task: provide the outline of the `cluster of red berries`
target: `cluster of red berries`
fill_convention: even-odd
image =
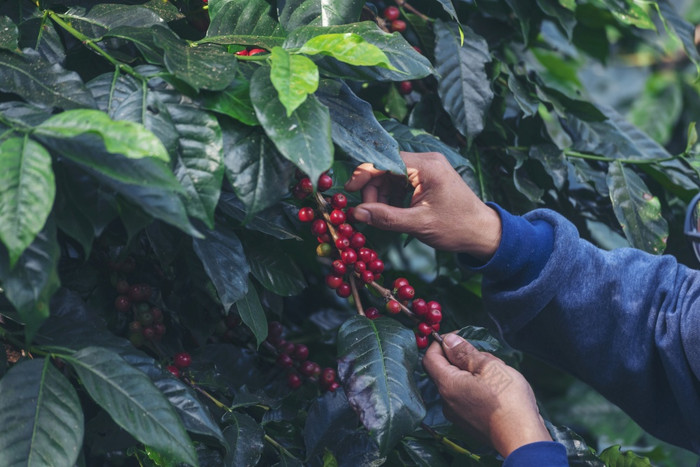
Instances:
[[[268,53],[268,51],[264,49],[260,48],[251,48],[250,50],[246,49],[235,52],[235,55],[242,56],[251,56],[263,53]]]
[[[364,234],[355,230],[351,224],[353,207],[349,207],[347,197],[339,192],[326,200],[329,212],[324,213],[307,206],[300,208],[297,215],[300,222],[311,223],[311,231],[319,243],[316,252],[318,256],[334,258],[331,264],[331,270],[325,277],[325,282],[340,298],[347,298],[352,294],[351,277],[358,279],[361,283],[377,285],[386,266],[374,250],[366,246],[367,240]],[[388,314],[397,315],[405,308],[418,324],[415,330],[417,347],[422,350],[429,344],[428,335],[439,331],[442,318],[441,305],[435,301],[426,301],[420,298],[414,298],[415,291],[406,278],[399,278],[394,281],[391,297],[387,299],[385,307]],[[292,190],[295,197],[305,199],[313,190],[313,185],[309,177],[302,177]],[[332,188],[333,181],[329,174],[323,173],[316,184],[319,193]],[[375,307],[370,307],[364,310],[365,316],[371,320],[380,317],[380,311]]]
[[[121,313],[132,313],[132,319],[129,324],[129,339],[135,346],[139,347],[146,341],[159,341],[166,332],[166,327],[163,321],[163,312],[159,307],[151,305],[150,301],[152,293],[152,289],[150,285],[146,284],[134,284],[130,285],[125,279],[120,279],[116,281],[115,287],[119,295],[115,299],[114,306],[117,311]]]
[[[181,375],[181,371],[184,370],[190,366],[192,361],[190,353],[185,352],[181,352],[176,354],[173,358],[173,364],[168,366],[167,365],[167,369],[174,377],[179,378]]]
[[[383,12],[383,16],[384,20],[388,23],[389,29],[393,32],[397,32],[402,33],[406,30],[407,26],[406,22],[400,19],[400,9],[394,6],[390,6],[385,8]]]
[[[309,350],[307,345],[286,341],[283,336],[283,325],[277,321],[273,321],[268,324],[268,336],[266,342],[271,349],[274,349],[277,355],[276,364],[280,367],[288,370],[287,377],[287,383],[290,388],[295,389],[299,388],[303,382],[303,376],[313,381],[317,381],[323,389],[333,392],[340,386],[336,379],[336,371],[330,367],[322,369],[319,364],[308,359],[309,355]]]

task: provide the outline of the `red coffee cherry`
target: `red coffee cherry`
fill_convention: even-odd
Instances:
[[[435,301],[429,301],[427,304],[429,310],[436,309],[440,311],[441,311],[441,306],[439,302]]]
[[[426,301],[421,298],[418,298],[414,299],[411,306],[412,310],[416,315],[420,316],[424,316],[426,315],[428,311],[428,307]]]
[[[400,277],[396,279],[395,279],[393,283],[393,288],[396,290],[400,289],[401,287],[409,285],[409,281],[406,278]]]
[[[409,94],[412,92],[413,88],[412,83],[409,81],[403,81],[399,83],[398,88],[400,94],[405,95]]]
[[[288,386],[292,389],[297,389],[302,386],[302,381],[299,375],[295,373],[290,373],[287,377],[287,382]]]
[[[419,335],[417,334],[415,335],[417,347],[420,349],[424,349],[428,346],[429,342],[429,340],[427,336]]]
[[[324,173],[319,178],[317,183],[318,191],[322,192],[326,191],[332,187],[333,183],[332,176],[331,178],[328,174]]]
[[[339,235],[345,237],[350,238],[352,235],[354,231],[353,227],[349,224],[345,223],[338,225],[337,230]]]
[[[128,297],[123,295],[121,295],[116,297],[114,307],[115,305],[115,309],[119,312],[126,313],[130,310],[131,306],[131,303]]]
[[[324,368],[321,373],[320,378],[320,380],[321,384],[327,387],[332,383],[336,381],[336,371],[332,368]]]
[[[374,273],[368,270],[366,270],[361,273],[361,278],[364,283],[369,284],[373,282],[374,280]]]
[[[309,355],[309,350],[307,346],[303,344],[295,344],[295,346],[294,351],[292,355],[293,359],[297,360],[298,361],[306,361]]]
[[[332,239],[331,235],[327,234],[325,234],[316,237],[318,242],[321,243],[329,243],[333,240]]]
[[[432,327],[428,324],[424,322],[420,322],[417,327],[419,334],[426,336],[430,335],[432,332]]]
[[[343,278],[340,276],[334,275],[329,273],[326,277],[326,283],[329,288],[333,289],[337,289],[343,282]]]
[[[298,219],[302,222],[311,222],[315,219],[315,214],[313,209],[309,207],[302,207],[298,212]]]
[[[276,364],[281,367],[286,368],[290,368],[293,366],[293,362],[292,358],[288,355],[283,353],[280,353],[276,361]]]
[[[322,219],[317,219],[313,221],[311,228],[312,233],[317,236],[320,236],[327,233],[328,229],[326,222]]]
[[[334,260],[332,264],[333,271],[336,275],[341,276],[343,276],[347,271],[347,267],[345,263],[343,261],[339,260]]]
[[[298,186],[301,191],[308,194],[313,192],[313,184],[310,179],[311,178],[305,177],[298,182]]]
[[[405,31],[407,26],[405,21],[398,19],[391,21],[390,28],[391,32],[399,32],[401,33]]]
[[[345,282],[342,283],[342,284],[335,289],[338,296],[342,298],[346,298],[350,296],[352,292],[351,288],[349,284]]]
[[[142,330],[142,335],[148,340],[152,340],[156,337],[155,335],[155,331],[153,327],[148,326],[150,327],[144,327]]]
[[[281,337],[283,333],[283,327],[281,323],[277,321],[272,321],[268,323],[268,337]]]
[[[347,205],[347,197],[342,193],[337,193],[333,195],[331,202],[332,207],[336,209],[342,209],[346,207]]]
[[[249,51],[248,55],[251,56],[263,53],[267,53],[267,50],[259,48],[254,48]]]
[[[346,249],[341,252],[341,259],[346,265],[353,264],[357,261],[357,253],[352,249]]]
[[[358,273],[362,274],[365,270],[366,272],[366,263],[365,263],[362,261],[356,261],[358,262],[354,263],[354,270]]]
[[[294,352],[296,348],[295,344],[291,342],[285,342],[279,346],[278,347],[279,351],[283,353],[291,356]]]
[[[180,376],[180,369],[173,365],[169,365],[168,367],[167,365],[167,369],[175,378],[179,378]]]
[[[329,392],[335,392],[340,386],[340,385],[337,381],[333,381],[335,382],[330,383],[327,388]]]
[[[384,9],[383,14],[384,18],[388,21],[393,21],[399,18],[400,14],[400,10],[396,7],[394,6],[390,6]]]
[[[185,352],[181,352],[176,354],[173,359],[174,365],[181,369],[188,368],[191,364],[191,357],[189,353]]]
[[[399,302],[395,300],[391,300],[387,302],[386,307],[387,312],[391,314],[396,314],[400,313],[401,309],[401,306]]]
[[[249,54],[250,53],[246,50],[241,50],[236,52],[233,54],[240,56],[248,56]]]
[[[352,235],[352,236],[350,240],[350,244],[353,248],[357,250],[361,249],[365,245],[366,241],[366,236],[361,233],[357,232]]]
[[[301,374],[305,376],[309,377],[313,375],[315,370],[318,365],[318,364],[312,361],[306,360],[300,364],[298,369]],[[319,370],[320,372],[320,367]]]
[[[400,288],[399,288],[397,292],[397,296],[400,300],[404,301],[413,299],[415,295],[415,291],[413,287],[409,285],[405,285]]]
[[[441,322],[442,318],[442,314],[440,310],[434,308],[429,310],[425,317],[424,317],[426,322],[432,325]]]
[[[335,242],[335,245],[338,250],[344,250],[350,247],[352,245],[351,244],[350,240],[346,237],[338,237]]]
[[[381,315],[380,314],[379,310],[375,307],[370,307],[365,310],[365,315],[368,319],[373,320],[379,317]]]
[[[384,269],[384,262],[378,259],[376,259],[371,261],[367,264],[368,269],[372,271],[372,272],[376,274],[380,274],[382,273]]]
[[[439,332],[440,330],[440,323],[436,323],[431,325],[432,329],[436,332]]]
[[[346,220],[346,216],[344,212],[338,209],[334,209],[330,214],[329,216],[330,222],[334,225],[339,225],[345,223]]]

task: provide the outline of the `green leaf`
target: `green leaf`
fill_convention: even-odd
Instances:
[[[639,467],[650,466],[652,465],[649,459],[644,457],[639,456],[633,452],[630,451],[622,452],[620,445],[615,445],[607,448],[599,454],[600,459],[604,462],[607,467]]]
[[[390,118],[400,121],[404,120],[408,112],[408,106],[405,98],[398,91],[395,86],[391,86],[382,97],[383,112]]]
[[[213,44],[200,44],[196,46],[190,45],[176,35],[169,29],[163,26],[156,26],[151,29],[154,33],[154,41],[156,45],[162,48],[164,55],[164,63],[168,70],[177,78],[192,86],[196,90],[204,89],[213,90],[224,90],[230,83],[237,67],[237,61],[234,55],[229,53],[219,45]]]
[[[382,455],[388,454],[402,437],[414,431],[422,420],[426,413],[413,379],[413,371],[418,362],[418,354],[413,333],[393,319],[382,317],[375,320],[370,320],[362,316],[354,316],[346,321],[338,331],[338,373],[349,401],[360,417],[362,423],[377,443]]]
[[[25,340],[30,342],[41,325],[49,315],[49,301],[54,292],[59,288],[60,282],[57,269],[59,260],[60,252],[56,236],[56,228],[52,217],[49,217],[42,230],[19,258],[14,267],[10,269],[6,261],[1,257],[4,252],[0,247],[0,280],[5,291],[5,295],[19,313],[19,317],[25,325]]]
[[[14,266],[18,258],[31,243],[44,225],[53,205],[56,190],[50,154],[42,145],[28,138],[13,137],[0,142],[0,238],[9,251],[10,268]]]
[[[655,73],[649,77],[643,93],[635,99],[627,115],[630,122],[652,138],[663,146],[670,141],[674,129],[683,110],[683,101],[682,90],[675,74],[663,73]]]
[[[472,167],[471,162],[456,151],[457,150],[442,142],[434,136],[422,130],[410,127],[402,124],[394,120],[385,120],[380,123],[392,136],[399,143],[399,148],[403,151],[419,153],[426,152],[438,152],[444,155],[454,168],[465,166]]]
[[[469,27],[464,27],[465,40],[461,47],[456,24],[446,24],[438,20],[436,24],[436,36],[435,59],[437,72],[440,76],[438,83],[438,92],[445,108],[450,115],[455,126],[470,141],[483,130],[485,117],[490,107],[493,96],[486,70],[486,64],[492,60],[485,39],[475,33]]]
[[[6,49],[12,51],[16,51],[18,48],[18,38],[19,32],[16,24],[8,16],[0,16],[0,49]]]
[[[283,250],[278,242],[261,242],[257,236],[248,241],[244,238],[245,249],[253,276],[268,290],[280,296],[292,296],[301,293],[308,285],[303,273],[287,253]]]
[[[317,58],[316,63],[322,71],[332,75],[356,80],[399,81],[423,78],[435,72],[428,59],[419,53],[398,33],[388,34],[380,29],[374,22],[365,21],[351,24],[325,27],[305,26],[291,31],[284,43],[284,48],[290,50],[299,49],[308,41],[319,35],[353,34],[360,37],[369,44],[376,46],[384,53],[393,69],[375,66],[356,66],[347,64],[330,57]]]
[[[625,236],[633,247],[638,248],[653,254],[661,254],[665,249],[668,236],[668,225],[666,221],[661,215],[661,207],[659,199],[651,194],[648,188],[637,174],[619,162],[614,162],[609,165],[607,181],[615,214],[623,229]]]
[[[84,107],[95,108],[95,103],[90,94],[86,89],[78,73],[64,69],[60,64],[47,61],[32,49],[25,49],[21,55],[16,54],[0,49],[0,90],[9,93],[13,93],[18,95],[28,102],[45,107],[56,107],[66,109],[80,108]]]
[[[254,285],[248,278],[247,293],[235,303],[240,317],[243,322],[252,332],[256,339],[256,349],[267,338],[268,328],[267,319]]]
[[[591,3],[599,5],[603,9],[612,14],[614,18],[622,24],[634,26],[643,29],[655,30],[656,28],[645,7],[643,2],[639,2],[635,0],[596,0]]]
[[[152,158],[166,162],[170,162],[170,157],[162,143],[156,136],[141,125],[133,122],[112,120],[107,114],[99,110],[83,109],[65,111],[51,117],[38,126],[35,130],[36,134],[50,138],[68,139],[83,135],[94,135],[102,141],[106,150],[110,153],[121,154],[130,159]]]
[[[205,231],[205,239],[193,239],[194,250],[201,261],[207,274],[215,287],[222,305],[227,312],[233,304],[245,296],[247,292],[247,279],[249,268],[241,242],[233,231],[223,226],[219,226],[216,230]]]
[[[263,440],[264,432],[258,423],[251,417],[243,413],[231,412],[229,419],[232,423],[223,432],[225,438],[228,443],[229,448],[223,464],[228,467],[256,466],[261,456],[264,447]]]
[[[80,452],[83,440],[84,428],[83,412],[76,391],[68,380],[54,367],[49,359],[38,358],[33,360],[26,360],[14,366],[0,381],[0,390],[2,394],[0,401],[0,464],[7,467],[21,466],[74,465]]]
[[[176,460],[194,465],[198,464],[193,445],[180,420],[171,405],[145,374],[129,365],[117,353],[100,347],[87,347],[71,355],[61,357],[73,367],[85,389],[98,404],[109,413],[113,420],[139,441]]]
[[[123,26],[146,28],[155,24],[163,23],[163,20],[152,10],[136,5],[122,5],[112,3],[108,4],[100,4],[94,5],[86,14],[84,9],[78,7],[69,9],[68,11],[61,15],[61,18],[70,23],[71,26],[83,34],[93,39],[100,38],[111,29]]]
[[[284,107],[277,97],[276,92],[269,75],[269,68],[260,67],[255,73],[251,82],[251,98],[258,118],[267,134],[284,157],[291,161],[314,181],[326,170],[330,168],[333,160],[333,147],[331,137],[331,128],[329,111],[313,96],[309,96],[306,101],[295,110],[290,117],[286,116]]]
[[[342,62],[357,66],[380,66],[392,70],[397,70],[390,63],[385,53],[378,47],[368,42],[361,36],[351,32],[346,33],[323,34],[313,37],[304,43],[297,52],[308,55],[315,55],[320,54],[330,56]]]
[[[247,229],[264,233],[280,240],[294,239],[299,241],[303,239],[297,233],[298,228],[289,219],[283,207],[279,205],[273,206],[249,218],[244,204],[235,194],[228,192],[222,192],[220,200],[219,207],[227,216],[245,224]]]
[[[227,177],[238,197],[245,205],[248,218],[261,211],[277,203],[287,195],[289,186],[294,177],[295,167],[278,152],[274,145],[260,127],[247,127],[224,121],[222,127],[224,146],[224,161]]]
[[[418,467],[448,467],[450,464],[444,457],[436,445],[428,440],[411,438],[404,438],[402,441],[402,446],[413,462],[415,462]]]
[[[319,75],[317,66],[308,58],[298,55],[293,55],[280,47],[275,47],[271,50],[270,61],[271,66],[270,75],[270,80],[277,91],[280,102],[284,105],[288,118],[307,98],[308,94],[314,93],[318,87]]]
[[[564,426],[555,426],[545,420],[545,425],[554,441],[564,445],[570,465],[584,465],[588,467],[606,467],[604,463],[597,457],[594,450],[588,446],[583,438],[569,428]]]
[[[301,27],[310,25],[321,26],[322,12],[321,0],[286,0],[283,2],[278,3],[279,13],[279,21],[282,27],[287,31],[293,31]]]
[[[695,64],[697,70],[700,72],[700,56],[694,40],[695,36],[695,26],[684,19],[676,10],[673,4],[667,0],[660,0],[656,2],[657,6],[667,32],[672,33],[680,40],[691,62]]]
[[[231,117],[249,126],[258,126],[259,124],[249,94],[250,82],[239,77],[234,79],[227,88],[219,92],[205,92],[201,93],[200,102],[203,108],[221,114]]]
[[[458,18],[457,13],[453,5],[451,0],[437,0],[441,5],[445,11],[446,12],[448,13],[453,20],[458,21]]]
[[[537,0],[537,3],[541,10],[547,15],[555,19],[560,27],[566,34],[568,39],[571,40],[576,22],[575,13],[559,4],[558,0]]]
[[[215,5],[222,4],[213,8],[209,8],[211,21],[204,41],[237,44],[255,45],[269,49],[282,44],[285,34],[277,20],[273,7],[266,0],[230,0],[225,2],[211,2]]]
[[[399,154],[399,147],[397,143],[377,120],[373,113],[371,105],[354,94],[348,85],[340,81],[330,80],[322,80],[320,88],[315,96],[330,110],[332,139],[349,157],[360,163],[369,162],[379,169],[388,170],[398,174],[405,173],[405,166]]]
[[[526,117],[533,116],[537,114],[540,102],[537,98],[536,94],[532,90],[528,89],[527,82],[519,77],[514,73],[508,73],[508,88],[511,92],[518,106]]]
[[[175,175],[184,189],[183,200],[189,215],[204,221],[209,228],[214,228],[214,211],[217,205],[224,175],[223,144],[221,129],[216,118],[208,113],[193,106],[176,103],[166,105],[170,118],[173,122],[178,135],[177,161],[174,171]]]

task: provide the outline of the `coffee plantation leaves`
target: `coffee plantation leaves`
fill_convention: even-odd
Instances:
[[[405,173],[405,165],[399,155],[399,148],[396,142],[377,120],[372,111],[372,107],[365,101],[356,96],[347,84],[332,80],[322,80],[320,88],[316,95],[321,102],[330,109],[332,140],[350,157],[358,163],[370,162],[377,168],[391,171],[398,174]]]
[[[358,66],[378,66],[392,70],[396,70],[389,62],[385,53],[376,46],[368,42],[358,34],[347,32],[349,33],[322,34],[313,37],[303,44],[297,53],[309,55],[326,55],[348,64]]]
[[[259,213],[248,220],[246,209],[242,202],[237,198],[235,194],[228,192],[222,192],[219,205],[220,210],[229,217],[243,223],[247,229],[259,232],[264,233],[280,240],[285,240],[290,239],[301,240],[296,227],[286,215],[284,206],[278,205],[267,209]]]
[[[114,352],[100,347],[87,347],[71,355],[62,356],[76,372],[86,390],[95,401],[108,412],[114,421],[142,443],[178,460],[193,465],[198,465],[193,445],[173,407],[145,374],[130,365]]]
[[[434,136],[422,130],[404,125],[394,120],[385,120],[380,123],[392,136],[398,143],[401,150],[411,152],[438,152],[444,155],[453,167],[471,166],[469,160],[460,155],[455,149],[444,143]]]
[[[668,225],[666,221],[661,215],[661,207],[659,199],[651,194],[649,189],[635,172],[620,163],[616,162],[609,165],[608,176],[608,185],[615,214],[622,227],[626,237],[632,246],[654,254],[660,254],[665,250],[668,233]]]
[[[659,0],[656,4],[667,31],[675,33],[676,37],[680,40],[689,58],[696,66],[700,71],[700,54],[694,41],[695,35],[695,26],[684,19],[677,12],[674,5],[668,0]]]
[[[284,32],[275,18],[274,10],[269,3],[264,0],[225,0],[223,1],[212,1],[209,10],[211,22],[207,31],[207,36],[203,41],[239,44],[252,44],[269,49],[282,43],[284,39]]]
[[[321,26],[321,1],[317,0],[285,0],[278,2],[279,17],[279,21],[283,28],[288,31],[292,31],[302,26],[312,25]]]
[[[441,453],[440,450],[435,447],[430,440],[413,438],[407,437],[402,440],[401,444],[403,449],[417,466],[422,467],[448,467],[450,464]]]
[[[34,239],[44,225],[53,205],[55,193],[54,175],[51,164],[51,157],[46,149],[40,144],[26,137],[13,137],[0,142],[0,239],[8,249],[11,268],[14,265],[21,254]]]
[[[3,395],[0,399],[0,465],[7,467],[56,465],[61,466],[74,465],[81,450],[84,431],[84,417],[76,391],[68,380],[55,368],[50,359],[37,358],[25,361],[11,368],[0,381],[0,391]]]
[[[355,316],[346,321],[338,331],[338,373],[350,403],[359,415],[362,423],[377,443],[382,455],[386,455],[402,437],[412,432],[420,423],[425,415],[425,411],[413,379],[413,371],[418,362],[418,355],[413,332],[393,319],[381,318],[370,320],[362,316]]]
[[[471,140],[483,130],[485,117],[490,107],[493,95],[485,67],[491,60],[488,45],[483,37],[476,34],[469,27],[464,27],[465,42],[460,47],[460,37],[456,25],[439,22],[437,30],[435,51],[436,69],[441,78],[438,82],[438,91],[445,108],[450,115],[455,126],[466,137]]]
[[[262,342],[267,338],[268,329],[267,320],[254,284],[248,279],[246,294],[236,302],[236,307],[239,315],[244,324],[251,330],[256,340],[256,347],[259,347]]]
[[[224,461],[225,467],[251,467],[255,466],[260,458],[264,446],[263,441],[264,432],[253,418],[243,413],[232,412],[228,418],[231,424],[225,428],[223,433],[228,445],[228,451]]]
[[[94,102],[90,94],[86,89],[79,75],[72,71],[67,70],[58,64],[47,61],[37,52],[31,49],[24,49],[22,54],[16,54],[0,49],[0,91],[17,94],[28,102],[44,107],[56,107],[64,109],[69,109],[85,107],[94,107]]]
[[[12,51],[16,51],[18,47],[18,36],[19,32],[17,27],[13,21],[7,16],[0,16],[0,30],[2,33],[0,36],[0,49],[6,49]]]
[[[285,108],[277,97],[277,93],[270,79],[270,69],[262,66],[255,73],[251,82],[251,98],[258,118],[266,132],[282,155],[291,161],[315,182],[324,170],[329,169],[333,160],[333,147],[331,139],[330,117],[328,109],[319,102],[314,96],[310,96],[294,111],[290,117],[286,116]]]
[[[255,214],[278,203],[286,194],[295,172],[295,167],[279,153],[272,142],[260,127],[248,127],[225,120],[222,124],[222,130],[224,146],[224,162],[226,176],[241,201],[245,204],[248,220]]]
[[[194,251],[202,262],[204,268],[215,287],[221,303],[226,311],[236,302],[245,296],[247,289],[247,279],[249,268],[241,242],[232,230],[221,226],[215,230],[208,230],[204,239],[193,239]]]
[[[60,15],[61,19],[70,22],[71,26],[88,37],[94,39],[99,39],[107,32],[112,29],[121,26],[127,26],[145,28],[154,24],[162,23],[163,21],[154,11],[140,6],[135,6],[112,4],[97,4],[86,13],[84,8],[79,7],[71,8],[65,13]]]
[[[619,445],[614,445],[607,448],[600,453],[600,459],[604,462],[606,466],[613,467],[647,467],[652,465],[648,458],[638,456],[638,455],[630,451],[622,452]]]
[[[292,296],[301,293],[308,285],[302,271],[292,259],[278,243],[265,244],[256,236],[249,239],[242,237],[252,274],[266,289],[280,296]]]
[[[278,99],[285,106],[287,118],[305,101],[308,95],[315,92],[318,87],[319,75],[317,66],[307,57],[290,53],[281,47],[275,47],[271,50],[270,61],[271,65],[270,74],[270,80],[277,91]]]
[[[254,126],[259,125],[254,109],[250,100],[249,89],[249,82],[240,76],[236,76],[231,82],[227,88],[219,92],[203,92],[201,98],[201,103],[204,108],[233,118],[247,125]]]

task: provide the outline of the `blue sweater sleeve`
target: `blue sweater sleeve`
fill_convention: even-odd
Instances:
[[[604,251],[581,239],[573,225],[555,212],[542,209],[518,218],[497,207],[502,220],[502,240],[496,253],[489,262],[482,266],[470,265],[473,270],[483,273],[483,294],[486,308],[497,323],[505,340],[514,346],[568,371],[589,384],[625,411],[647,431],[661,439],[700,453],[700,276],[699,272],[680,265],[670,255],[654,256],[632,248]]]
[[[566,450],[562,444],[550,441],[548,442],[543,441],[541,442],[536,442],[525,445],[513,451],[505,460],[502,467],[569,467]]]

